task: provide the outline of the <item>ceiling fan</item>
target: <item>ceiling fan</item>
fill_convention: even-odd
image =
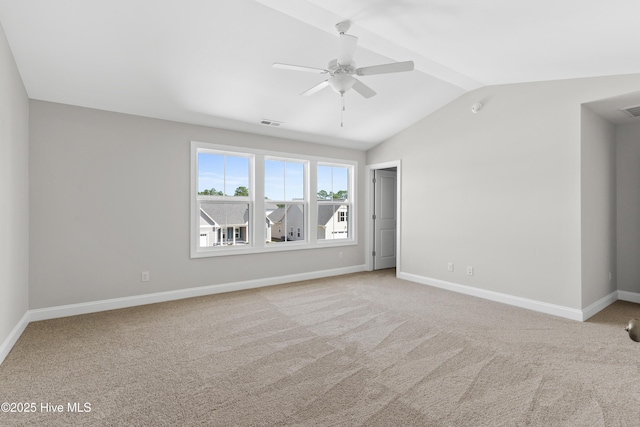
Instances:
[[[414,69],[414,61],[408,61],[391,63],[357,68],[353,60],[358,38],[346,33],[350,27],[350,21],[342,21],[335,26],[339,34],[339,48],[338,57],[330,61],[325,69],[279,63],[273,63],[274,68],[303,71],[329,75],[329,78],[314,86],[300,95],[306,96],[313,95],[328,86],[342,96],[352,88],[366,99],[376,95],[375,91],[353,76],[362,76],[409,71]]]

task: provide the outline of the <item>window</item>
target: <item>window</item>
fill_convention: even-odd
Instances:
[[[209,150],[202,150],[197,153],[197,205],[199,216],[200,247],[208,247],[250,245],[252,204],[250,192],[251,156],[226,153]]]
[[[317,195],[318,213],[317,236],[318,240],[349,239],[350,237],[352,228],[349,219],[349,211],[352,210],[352,202],[349,196],[351,186],[352,174],[352,167],[345,165],[332,165],[319,163],[317,167]]]
[[[306,223],[307,201],[305,197],[305,166],[307,162],[293,161],[270,158],[264,160],[265,212],[266,216],[271,226],[271,234],[267,238],[266,243],[281,243],[301,241],[305,240],[304,235],[301,231]],[[294,234],[294,228],[297,228],[298,232]],[[288,233],[282,232],[289,229]]]
[[[293,250],[357,244],[355,233],[354,192],[357,163],[346,160],[335,162],[331,159],[195,142],[191,142],[191,214],[190,251],[193,258]]]

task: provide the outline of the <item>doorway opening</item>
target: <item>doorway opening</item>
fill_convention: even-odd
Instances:
[[[369,259],[368,264],[371,270],[376,270],[396,268],[396,272],[399,272],[400,224],[400,162],[392,162],[387,164],[369,166],[370,172],[370,202],[369,207],[370,211],[368,232],[370,244]]]

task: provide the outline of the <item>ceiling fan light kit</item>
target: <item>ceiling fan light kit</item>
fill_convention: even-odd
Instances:
[[[352,88],[364,98],[369,98],[377,95],[374,90],[353,76],[362,76],[410,71],[414,69],[414,61],[408,61],[391,63],[358,68],[353,60],[357,44],[358,37],[346,33],[350,27],[350,21],[342,21],[335,25],[339,40],[339,49],[337,58],[330,61],[326,69],[279,63],[273,63],[274,68],[311,72],[321,74],[328,74],[329,78],[319,83],[301,94],[306,97],[312,95],[329,86],[342,97],[342,111],[344,111],[344,94]]]
[[[356,80],[351,75],[345,74],[338,74],[328,81],[330,87],[339,94],[343,94],[347,91],[352,88]]]

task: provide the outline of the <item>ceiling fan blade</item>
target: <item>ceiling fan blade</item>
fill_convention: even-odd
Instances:
[[[390,73],[398,72],[411,71],[414,69],[414,65],[413,61],[407,61],[403,62],[399,62],[379,65],[373,66],[364,67],[356,69],[356,74],[361,76]]]
[[[350,65],[354,55],[358,39],[356,36],[345,34],[339,34],[339,52],[337,60],[338,64],[343,65]]]
[[[325,69],[321,69],[317,68],[302,66],[288,64],[278,63],[274,63],[273,66],[274,68],[290,70],[299,71],[311,72],[321,74],[325,74],[329,73],[329,71]]]
[[[355,78],[355,82],[352,87],[352,88],[362,96],[365,98],[369,98],[376,95],[376,92],[368,86],[356,79]]]
[[[328,80],[326,80],[314,86],[301,94],[301,96],[309,96],[314,94],[318,92],[329,85]]]

